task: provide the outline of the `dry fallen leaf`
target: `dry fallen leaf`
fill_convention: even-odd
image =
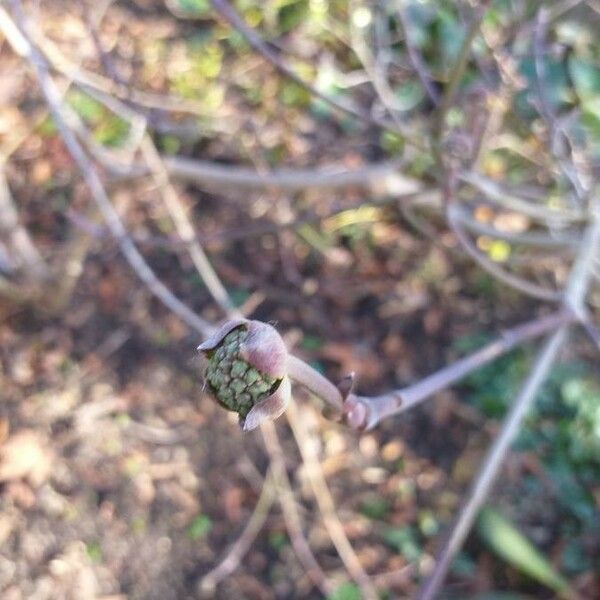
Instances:
[[[8,437],[10,429],[10,424],[7,418],[0,418],[0,444],[4,443],[5,441]]]
[[[0,448],[0,482],[4,482],[24,478],[34,487],[41,485],[48,478],[52,464],[52,455],[43,436],[34,430],[20,430],[11,436]]]

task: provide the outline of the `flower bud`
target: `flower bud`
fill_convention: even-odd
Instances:
[[[256,428],[264,418],[276,418],[282,414],[291,396],[291,387],[287,372],[287,350],[281,337],[273,327],[260,321],[239,319],[228,322],[215,334],[198,347],[207,359],[205,374],[206,385],[219,404],[226,409],[238,413],[242,427],[246,432]]]

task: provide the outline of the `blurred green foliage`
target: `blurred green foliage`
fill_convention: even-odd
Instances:
[[[208,515],[200,514],[195,517],[190,524],[187,529],[187,534],[189,538],[193,540],[197,540],[205,536],[209,533],[212,528],[212,521]]]
[[[360,508],[361,513],[368,518],[376,520],[380,519],[384,519],[390,508],[390,504],[386,499],[376,496],[363,502]]]
[[[203,17],[211,15],[212,11],[212,8],[208,0],[176,0],[176,4],[182,12],[197,17]]]
[[[327,600],[361,600],[362,596],[359,589],[356,585],[349,583],[345,583],[336,588],[336,590],[327,597]]]
[[[99,144],[110,147],[119,147],[126,139],[129,133],[129,126],[128,122],[110,111],[101,103],[81,91],[75,90],[71,90],[67,96],[67,101],[70,106],[79,116],[91,130],[94,138]]]
[[[422,548],[419,540],[420,536],[415,528],[411,526],[403,526],[405,527],[390,528],[384,532],[383,537],[385,543],[405,558],[407,562],[413,563],[419,560],[422,554]]]
[[[94,563],[98,563],[102,561],[103,557],[102,549],[100,543],[97,541],[91,541],[86,544],[86,553],[90,560]]]
[[[494,591],[490,592],[487,592],[470,597],[468,600],[534,600],[533,596],[526,596],[521,594],[509,592],[501,592]]]
[[[274,550],[278,552],[282,550],[289,542],[288,537],[285,532],[281,531],[274,531],[269,533],[269,544]]]

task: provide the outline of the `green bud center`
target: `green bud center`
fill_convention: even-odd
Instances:
[[[208,364],[205,375],[210,389],[221,405],[228,410],[236,412],[244,419],[254,405],[271,394],[277,387],[280,381],[259,371],[246,362],[239,354],[240,344],[248,337],[248,330],[243,326],[235,329],[225,336],[217,348],[208,353]]]

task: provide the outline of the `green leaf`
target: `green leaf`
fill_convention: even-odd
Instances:
[[[546,56],[543,63],[541,83],[547,100],[554,109],[558,110],[573,100],[565,66],[560,62]],[[538,84],[536,66],[533,58],[527,57],[522,60],[519,66],[520,74],[525,77],[527,84],[526,89],[516,95],[514,100],[517,110],[525,116],[530,117],[534,116],[537,112],[533,107],[530,101],[531,93],[537,98],[538,90]]]
[[[269,544],[272,548],[278,552],[284,547],[285,547],[288,542],[288,538],[286,534],[280,531],[274,531],[269,534]]]
[[[294,1],[287,2],[279,9],[278,16],[278,20],[282,33],[286,33],[307,19],[308,15],[309,4],[307,0],[296,0]]]
[[[595,64],[587,60],[571,56],[568,62],[568,71],[578,95],[583,100],[600,96],[600,68]]]
[[[129,125],[126,121],[115,114],[107,110],[102,104],[91,97],[81,92],[73,91],[68,94],[67,99],[68,103],[79,116],[92,128],[94,139],[102,145],[113,147],[117,147],[126,139],[129,129]]]
[[[465,34],[464,28],[459,22],[456,15],[446,10],[442,9],[437,14],[438,20],[435,31],[444,64],[447,67],[453,64],[457,59]]]
[[[589,137],[596,143],[600,140],[600,96],[589,98],[582,102],[581,106],[582,110],[582,123]]]
[[[418,516],[419,528],[422,534],[423,535],[429,537],[437,534],[439,530],[439,524],[432,511],[427,509],[420,511]]]
[[[422,552],[414,531],[412,527],[404,527],[400,528],[392,528],[385,532],[383,536],[385,542],[404,557],[409,562],[416,562],[420,557]]]
[[[569,592],[569,584],[553,567],[548,561],[528,539],[519,532],[513,524],[492,508],[486,507],[480,513],[477,523],[477,529],[481,538],[492,551],[501,558],[523,573],[561,594]]]
[[[473,577],[477,570],[477,565],[473,559],[469,555],[464,552],[459,552],[452,562],[450,568],[451,573],[458,577],[465,578]]]
[[[87,121],[95,124],[101,119],[104,113],[104,108],[102,104],[93,98],[79,91],[72,91],[67,95],[67,100],[69,104],[78,115]]]
[[[391,155],[397,155],[401,154],[404,148],[404,138],[396,133],[388,131],[385,131],[380,134],[380,142],[381,146],[385,151]]]
[[[424,98],[424,92],[422,86],[417,81],[411,80],[413,81],[408,81],[398,86],[394,93],[396,100],[396,107],[401,111],[409,111],[415,108]]]
[[[581,541],[576,539],[574,540],[570,540],[564,548],[561,554],[561,560],[563,568],[572,573],[581,573],[588,570],[593,569],[592,557],[585,551],[580,542]]]
[[[198,16],[210,15],[211,9],[210,2],[207,0],[176,0],[176,4],[178,5],[181,10],[191,15]]]
[[[391,507],[385,499],[376,497],[365,501],[361,505],[360,511],[365,517],[375,520],[383,519]]]
[[[284,81],[281,86],[280,95],[281,100],[286,106],[299,107],[309,106],[311,100],[311,94],[303,87],[294,82]]]
[[[580,460],[585,459],[597,460],[600,455],[600,387],[592,378],[582,377],[573,377],[564,382],[561,388],[561,394],[564,404],[573,409],[574,413],[570,417],[568,427],[571,435],[570,452],[572,458]]]
[[[210,518],[206,515],[197,515],[193,520],[187,529],[187,534],[190,539],[195,540],[203,537],[208,534],[212,527],[212,522]]]
[[[355,585],[350,583],[344,583],[337,588],[334,592],[327,596],[327,600],[361,600],[361,596],[359,588]]]
[[[580,484],[574,474],[573,465],[569,463],[567,454],[556,452],[553,456],[544,461],[546,471],[555,483],[556,489],[556,499],[567,513],[575,517],[583,524],[592,522],[597,514],[593,495],[583,486]]]
[[[103,557],[102,549],[98,541],[93,541],[86,544],[86,552],[89,558],[92,562],[97,563],[101,562]]]
[[[515,593],[509,592],[501,592],[494,591],[475,595],[468,600],[534,600],[533,597]]]

